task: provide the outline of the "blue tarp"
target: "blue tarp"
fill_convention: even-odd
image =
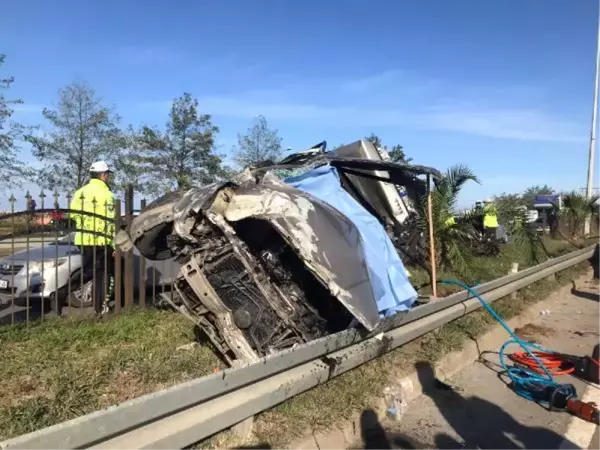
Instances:
[[[298,176],[285,179],[285,182],[331,205],[351,220],[357,228],[361,237],[374,295],[377,300],[378,311],[381,317],[387,317],[398,312],[409,310],[417,297],[417,293],[410,283],[404,266],[392,242],[380,222],[373,216],[348,193],[341,186],[337,171],[328,164],[317,168]]]

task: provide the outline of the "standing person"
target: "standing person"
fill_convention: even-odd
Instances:
[[[483,213],[483,205],[481,201],[477,201],[474,208],[473,209],[473,215],[475,223],[475,228],[479,233],[484,234],[483,219],[484,214]]]
[[[108,300],[112,294],[114,266],[114,248],[113,239],[115,231],[115,224],[114,196],[108,184],[112,173],[106,162],[100,161],[92,164],[90,168],[90,181],[74,194],[70,207],[70,218],[74,220],[76,225],[75,245],[81,247],[84,278],[85,282],[91,277],[93,281],[92,291],[94,307],[97,314],[105,314],[108,310]],[[108,292],[104,293],[105,277],[107,282]]]
[[[484,235],[488,238],[494,240],[496,237],[496,232],[499,224],[498,223],[497,210],[491,199],[487,199],[484,201],[483,212],[483,219]]]
[[[496,239],[496,232],[498,229],[498,212],[492,200],[488,199],[483,202],[483,223],[484,235],[489,239]]]

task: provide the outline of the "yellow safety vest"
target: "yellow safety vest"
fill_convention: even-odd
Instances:
[[[114,197],[107,184],[101,180],[97,179],[91,179],[89,183],[76,191],[69,207],[70,210],[69,217],[75,221],[77,229],[75,240],[75,245],[82,246],[113,246],[113,239],[115,232],[114,218],[115,220]],[[90,233],[85,231],[90,231],[96,233]]]
[[[492,205],[484,207],[484,218],[483,222],[484,228],[496,228],[499,226],[498,221],[496,208]]]
[[[454,216],[450,216],[445,220],[444,224],[447,228],[448,227],[455,225],[456,223]]]

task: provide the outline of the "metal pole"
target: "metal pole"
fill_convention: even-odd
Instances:
[[[599,3],[597,42],[597,51],[595,76],[594,93],[592,119],[590,138],[587,181],[586,196],[589,199],[592,195],[593,186],[594,160],[595,156],[596,136],[597,121],[598,99],[599,76],[600,70],[600,1]],[[585,229],[584,231],[585,235],[589,235],[590,231],[590,224],[591,218],[587,216],[585,223]]]
[[[432,294],[434,298],[437,297],[437,277],[436,268],[435,245],[434,238],[432,206],[431,179],[431,177],[428,173],[427,178],[427,216],[429,240],[430,259],[431,271],[431,282]]]

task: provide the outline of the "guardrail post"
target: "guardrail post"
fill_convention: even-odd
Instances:
[[[134,273],[133,254],[133,250],[125,253],[125,271],[124,275],[125,279],[125,308],[128,309],[132,307],[134,303]],[[125,192],[125,204],[126,224],[128,228],[133,218],[134,207],[133,202],[134,198],[133,187],[128,185]]]
[[[243,441],[247,440],[250,438],[253,431],[254,420],[254,416],[251,416],[240,422],[236,424],[231,427],[231,432],[236,436]],[[233,360],[232,363],[232,368],[234,368],[242,366],[242,362],[239,360]]]
[[[517,262],[513,262],[509,274],[517,273],[519,270],[519,263]],[[512,299],[515,300],[517,299],[517,291],[516,291],[510,294]]]

